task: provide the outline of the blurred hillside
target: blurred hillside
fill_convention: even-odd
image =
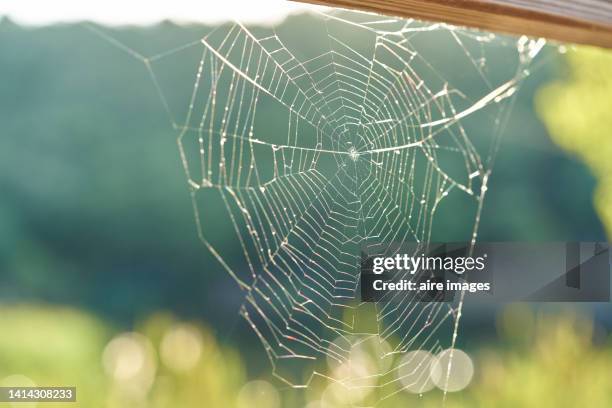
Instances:
[[[238,318],[237,311],[242,295],[197,240],[189,196],[176,145],[175,135],[144,65],[80,25],[61,25],[38,28],[19,27],[6,18],[0,22],[0,130],[0,224],[0,302],[6,303],[36,300],[77,306],[97,313],[119,325],[128,325],[162,308],[185,318],[202,317],[225,333]],[[550,143],[544,127],[534,113],[534,94],[540,85],[553,80],[560,60],[549,50],[550,62],[536,70],[521,89],[497,159],[484,209],[480,239],[492,241],[523,240],[605,240],[603,229],[593,209],[592,199],[595,182],[586,167]],[[180,27],[169,22],[146,28],[103,29],[124,44],[149,56],[199,39],[210,28],[197,26]],[[161,70],[162,85],[170,106],[186,106],[197,64],[191,56],[168,58]],[[297,16],[280,26],[279,31],[291,26],[296,37],[308,36],[307,17]],[[473,220],[459,217],[440,221],[452,238]],[[488,60],[490,71],[504,64],[504,60]],[[444,54],[444,43],[439,43],[439,52]],[[316,40],[304,46],[317,47]]]

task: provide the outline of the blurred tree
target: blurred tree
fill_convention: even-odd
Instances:
[[[541,89],[536,98],[537,110],[543,119],[554,141],[568,151],[578,156],[587,164],[599,181],[595,193],[595,207],[607,230],[608,236],[612,236],[612,159],[612,77],[612,53],[601,49],[585,47],[581,47],[567,52],[566,59],[569,70],[566,79],[554,81]]]

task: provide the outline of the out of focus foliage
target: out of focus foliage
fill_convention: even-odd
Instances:
[[[555,81],[542,89],[537,98],[537,107],[547,126],[554,141],[568,151],[580,157],[597,177],[598,181],[595,197],[595,204],[600,217],[607,228],[608,236],[612,236],[612,53],[602,49],[581,47],[569,51],[566,56],[568,72],[566,72],[566,78]],[[565,185],[558,188],[571,188]]]
[[[106,393],[108,382],[101,369],[100,354],[106,340],[110,335],[110,330],[103,322],[84,313],[69,308],[48,308],[44,306],[17,305],[0,307],[0,386],[33,386],[37,385],[56,386],[76,386],[79,391],[78,399],[81,406],[99,406],[99,395]],[[8,405],[0,403],[0,407]]]
[[[510,347],[501,353],[493,350],[481,354],[481,371],[479,380],[470,391],[477,402],[476,406],[509,408],[519,407],[570,408],[579,406],[590,407],[612,407],[612,378],[610,370],[612,363],[612,339],[603,328],[597,326],[588,318],[569,309],[562,313],[548,314],[540,312],[535,314],[525,305],[511,307],[502,314],[499,320],[502,339]]]
[[[0,339],[0,386],[77,386],[77,406],[91,408],[104,407],[108,408],[141,407],[171,408],[176,407],[234,407],[239,390],[246,382],[243,364],[237,352],[220,345],[209,330],[192,323],[178,322],[169,315],[161,314],[154,315],[138,325],[134,332],[119,333],[107,323],[81,312],[71,309],[43,306],[16,305],[0,307],[0,324],[2,328]],[[75,407],[75,403],[66,403],[65,407]],[[0,402],[0,407],[9,406]]]
[[[221,345],[211,330],[198,324],[177,320],[169,314],[155,314],[138,324],[132,332],[120,332],[102,320],[72,309],[23,305],[19,307],[0,307],[0,320],[3,330],[0,339],[0,385],[31,386],[73,385],[77,386],[78,404],[53,404],[58,407],[117,408],[132,407],[175,408],[223,407],[250,408],[278,408],[283,407],[336,408],[351,406],[341,401],[355,401],[356,390],[337,388],[331,394],[325,381],[310,389],[290,389],[269,378],[249,380],[241,355],[234,349]],[[526,306],[510,306],[498,319],[499,342],[492,348],[484,347],[471,352],[477,370],[471,385],[462,391],[447,394],[447,406],[451,408],[488,407],[516,408],[539,407],[547,408],[612,407],[612,339],[589,319],[575,313],[535,313]],[[408,406],[439,407],[443,396],[438,389],[419,395],[401,391],[377,405],[391,408]]]

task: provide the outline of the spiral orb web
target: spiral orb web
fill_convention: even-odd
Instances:
[[[307,387],[317,376],[326,378],[361,402],[387,398],[405,389],[431,388],[419,377],[410,382],[415,370],[406,370],[405,354],[417,351],[434,354],[455,344],[464,294],[451,302],[417,302],[398,293],[375,303],[362,303],[358,291],[362,248],[392,242],[431,242],[440,211],[460,211],[459,216],[470,219],[471,228],[464,240],[474,243],[493,162],[516,92],[529,73],[529,67],[546,43],[542,40],[501,36],[449,26],[355,12],[333,10],[290,21],[273,28],[247,27],[239,23],[220,26],[199,39],[148,58],[122,44],[118,46],[143,62],[178,134],[178,145],[191,193],[199,238],[225,271],[234,278],[245,297],[240,312],[260,340],[276,377],[294,387]],[[158,75],[164,63],[179,63],[185,50],[198,51],[184,120],[177,121]],[[92,30],[117,45],[117,41],[92,26]]]

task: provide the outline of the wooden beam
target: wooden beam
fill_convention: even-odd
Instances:
[[[612,4],[606,0],[299,0],[304,2],[335,7],[368,11],[407,18],[414,18],[431,21],[440,21],[456,25],[472,27],[497,32],[542,37],[563,42],[585,44],[612,48]]]

